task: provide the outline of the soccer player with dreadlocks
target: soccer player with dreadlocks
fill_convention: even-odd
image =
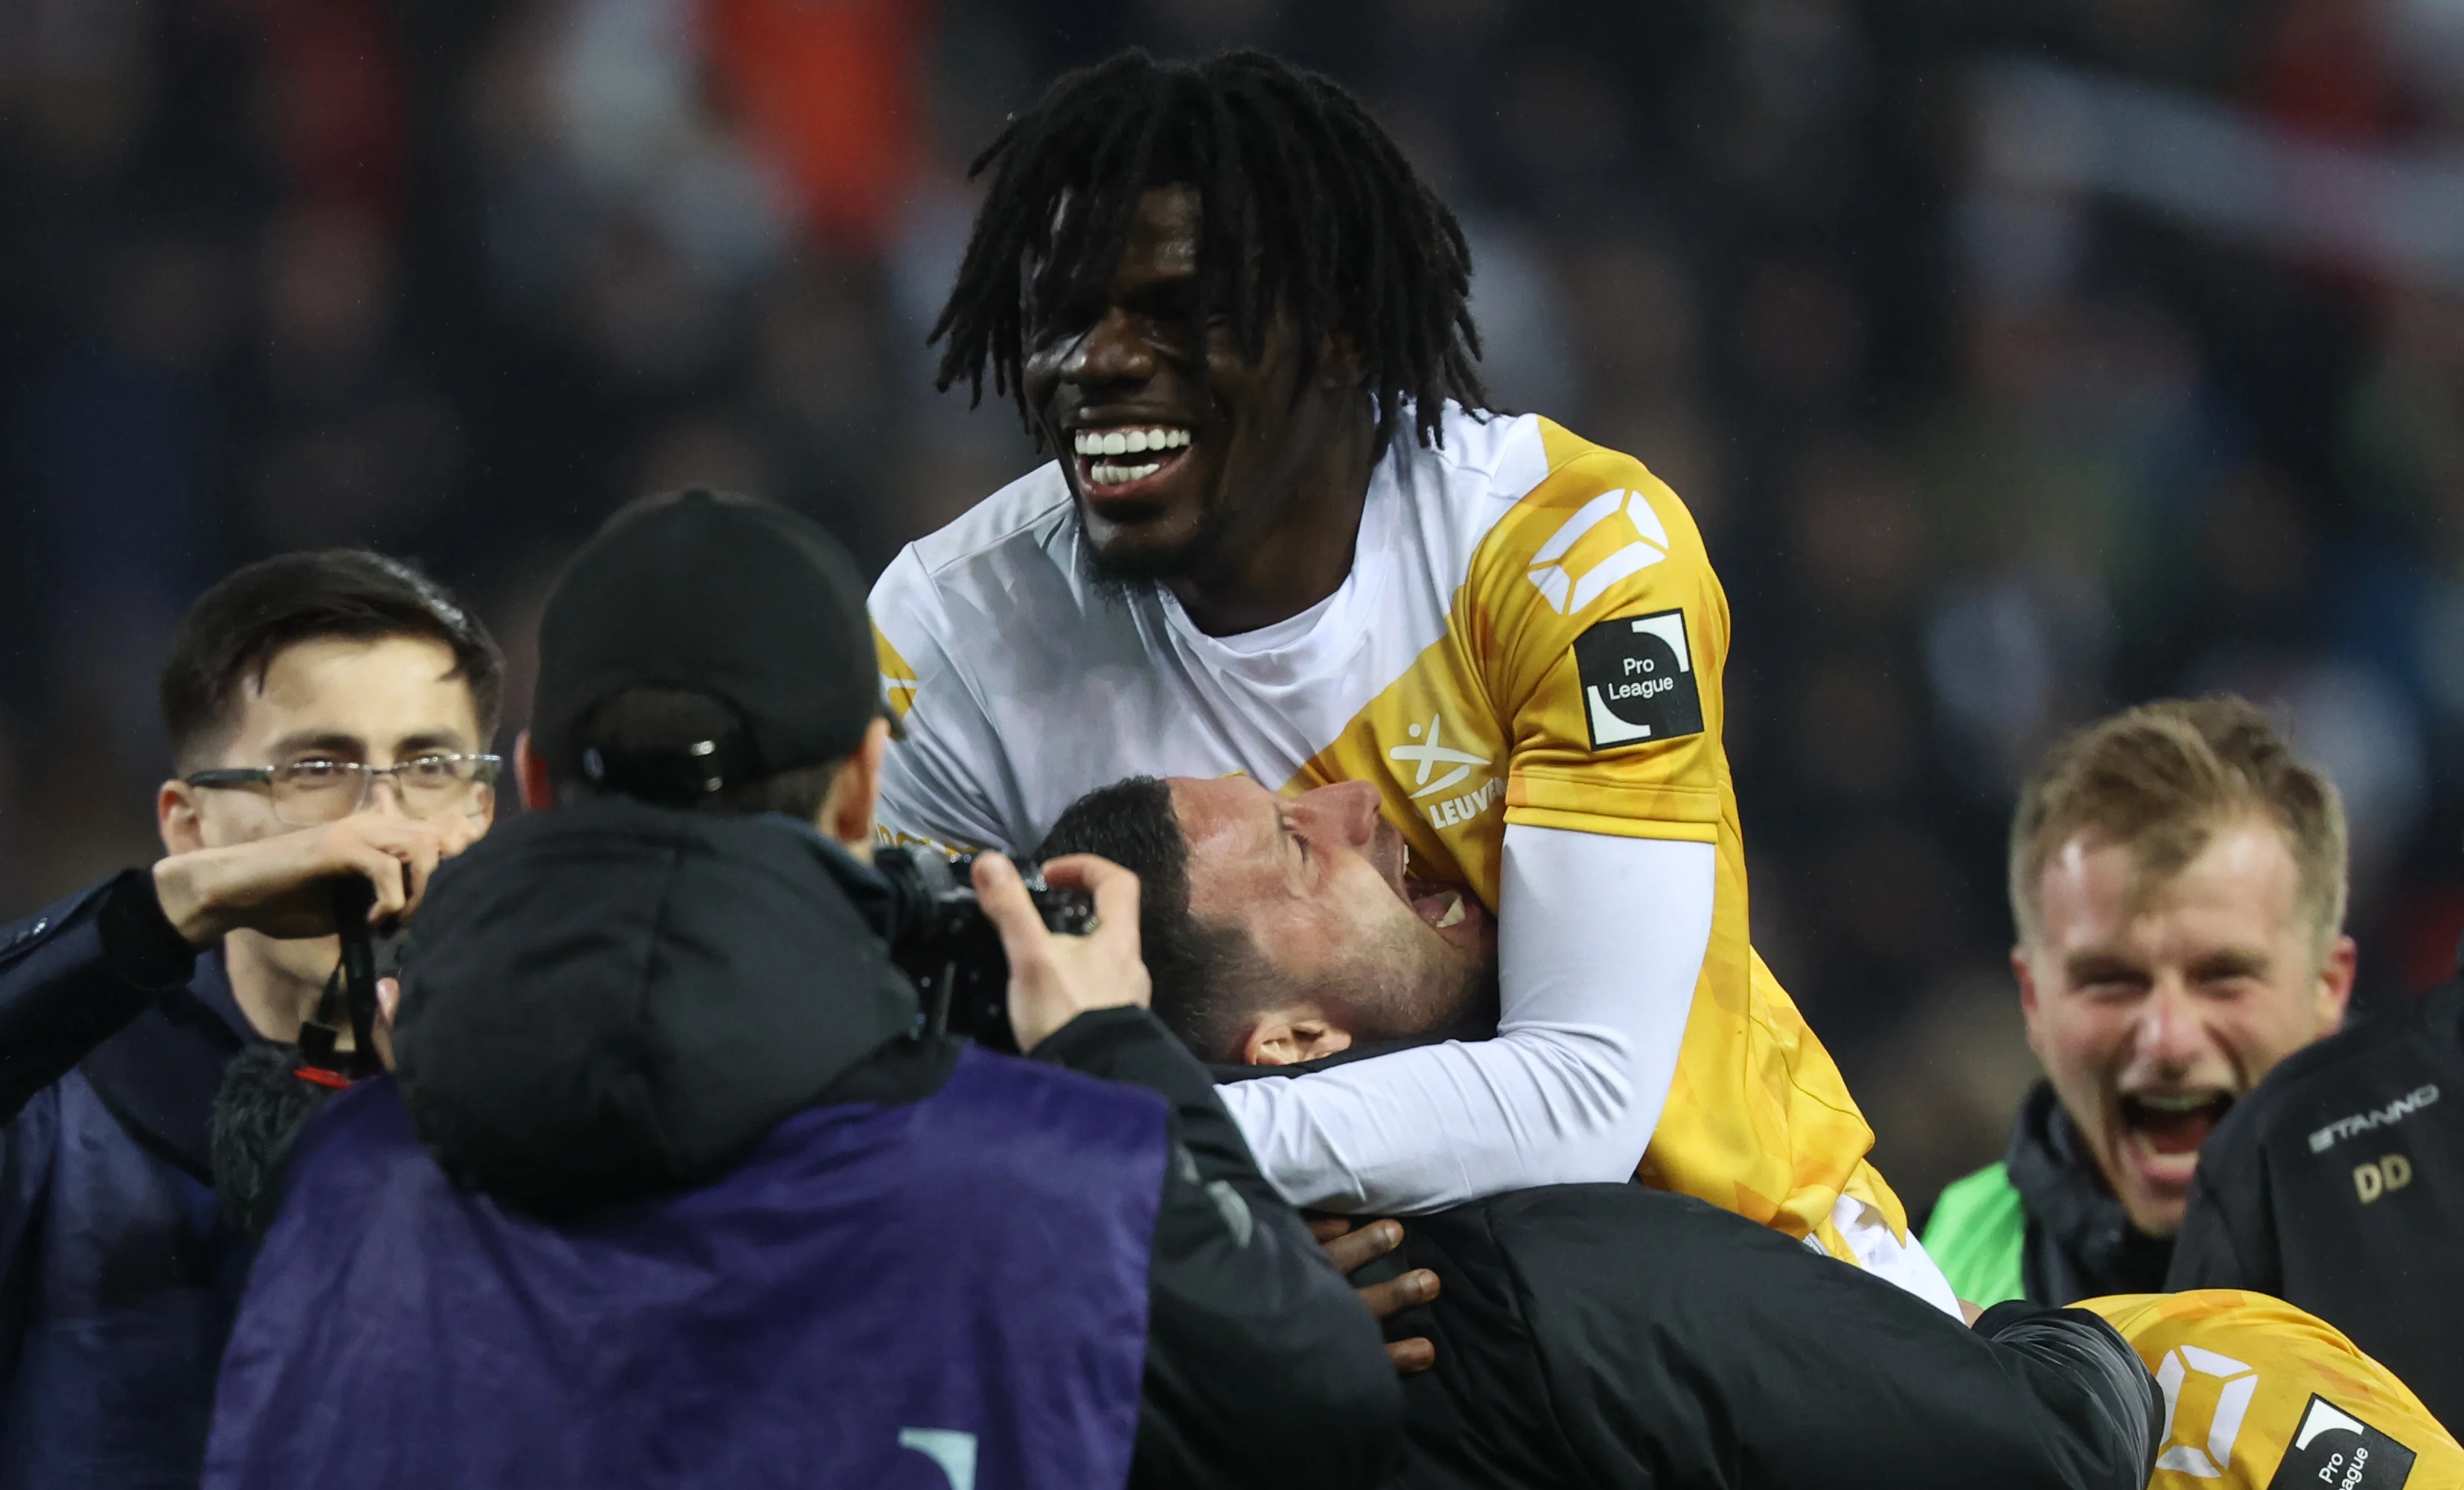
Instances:
[[[884,778],[884,824],[935,842],[1027,851],[1083,791],[1130,775],[1249,776],[1295,810],[1221,811],[1202,793],[1178,806],[1190,837],[1237,836],[1264,893],[1289,900],[1275,963],[1321,971],[1327,1018],[1244,1034],[1301,1058],[1338,1048],[1330,1033],[1425,1029],[1430,1007],[1478,1007],[1495,978],[1496,1036],[1424,1046],[1224,1092],[1264,1169],[1295,1203],[1337,1211],[1422,1212],[1528,1185],[1640,1178],[1762,1221],[1957,1308],[1866,1153],[1872,1138],[1836,1067],[1749,943],[1746,863],[1722,738],[1728,608],[1684,504],[1640,462],[1538,417],[1490,411],[1476,370],[1467,248],[1456,221],[1356,101],[1329,80],[1255,52],[1183,65],[1131,52],[1058,79],[975,164],[991,185],[940,323],[940,383],[1013,394],[1034,437],[1059,456],[898,556],[871,596],[886,683],[906,725]],[[1383,878],[1417,912],[1395,925],[1331,919],[1329,881]]]

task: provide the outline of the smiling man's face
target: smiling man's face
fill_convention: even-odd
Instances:
[[[2148,883],[2128,847],[2074,835],[2045,861],[2034,929],[2013,954],[2030,1037],[2061,1101],[2138,1230],[2159,1237],[2178,1231],[2200,1147],[2226,1111],[2279,1060],[2335,1029],[2348,999],[2355,966],[2352,941],[2338,936],[2321,952],[2312,919],[2299,905],[2298,870],[2282,832],[2255,817],[2221,825],[2178,874]]]
[[[1376,789],[1366,783],[1338,783],[1290,798],[1268,791],[1245,777],[1171,779],[1173,806],[1188,843],[1189,910],[1203,923],[1241,927],[1273,990],[1230,1054],[1252,1064],[1283,1064],[1335,1053],[1360,1037],[1392,1037],[1432,1033],[1452,1027],[1475,1008],[1494,956],[1493,927],[1480,902],[1459,891],[1407,882],[1401,836],[1378,815]]]
[[[1200,304],[1201,202],[1190,187],[1166,187],[1143,194],[1101,303],[1030,305],[1023,379],[1028,406],[1047,445],[1059,454],[1101,572],[1118,581],[1177,580],[1199,572],[1215,546],[1265,529],[1296,489],[1295,476],[1360,412],[1360,399],[1341,379],[1316,378],[1304,389],[1302,351],[1287,314],[1270,316],[1257,358],[1245,355],[1221,304]]]

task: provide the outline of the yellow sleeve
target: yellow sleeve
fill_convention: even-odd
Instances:
[[[2464,1451],[2401,1381],[2323,1321],[2274,1297],[2233,1290],[2201,1290],[2170,1295],[2133,1295],[2083,1300],[2078,1306],[2103,1316],[2128,1343],[2155,1377],[2164,1399],[2167,1428],[2149,1490],[2279,1490],[2324,1485],[2333,1490],[2453,1490],[2464,1485]]]
[[[1721,680],[1728,645],[1728,607],[1683,501],[1639,461],[1543,425],[1554,468],[1488,536],[1472,565],[1472,587],[1495,643],[1485,648],[1492,705],[1509,726],[1507,822],[1621,835],[1717,842],[1724,814],[1727,772],[1721,744],[1724,709]]]

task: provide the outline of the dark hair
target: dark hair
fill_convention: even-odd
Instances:
[[[1487,399],[1473,364],[1480,346],[1469,310],[1470,256],[1458,222],[1358,102],[1332,80],[1254,50],[1229,53],[1201,63],[1161,62],[1135,48],[1059,78],[972,163],[970,178],[997,167],[953,290],[930,336],[945,343],[935,387],[967,381],[979,401],[988,364],[998,391],[1014,394],[1026,412],[1022,382],[1027,298],[1070,302],[1101,295],[1115,267],[1140,195],[1160,186],[1191,185],[1201,201],[1199,284],[1192,314],[1202,317],[1225,278],[1232,328],[1253,361],[1277,309],[1289,311],[1302,350],[1304,382],[1327,335],[1341,330],[1355,343],[1384,449],[1408,401],[1422,443],[1436,443],[1445,399],[1485,411]]]
[[[1200,1059],[1237,1060],[1236,1041],[1271,989],[1263,959],[1240,927],[1206,923],[1189,910],[1188,842],[1165,783],[1154,777],[1133,777],[1089,792],[1067,808],[1030,858],[1036,863],[1071,854],[1094,854],[1133,871],[1140,879],[1140,932],[1142,954],[1152,979],[1154,1012]]]
[[[605,751],[682,754],[695,744],[743,730],[742,718],[732,705],[704,693],[642,685],[613,694],[588,710],[573,732],[576,756],[594,748]],[[832,761],[729,785],[691,802],[691,810],[727,815],[780,812],[807,823],[817,819],[845,761]],[[586,780],[561,776],[555,783],[560,798],[578,800],[614,792]]]
[[[188,610],[178,629],[157,688],[163,723],[175,761],[184,769],[237,722],[242,689],[259,685],[275,656],[300,642],[328,638],[370,640],[397,636],[433,639],[451,651],[457,675],[470,688],[484,747],[493,739],[500,718],[503,656],[485,627],[438,584],[402,561],[361,548],[283,554],[246,566],[208,589]]]

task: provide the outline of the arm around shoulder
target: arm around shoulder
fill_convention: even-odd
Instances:
[[[1228,1092],[1228,1102],[1280,1190],[1296,1204],[1372,1214],[1412,1214],[1532,1186],[1627,1181],[1649,1145],[1670,1090],[1713,920],[1716,851],[1706,843],[1612,836],[1515,824],[1507,829],[1501,919],[1501,1018],[1496,1038],[1419,1047],[1294,1079],[1242,1083]]]

